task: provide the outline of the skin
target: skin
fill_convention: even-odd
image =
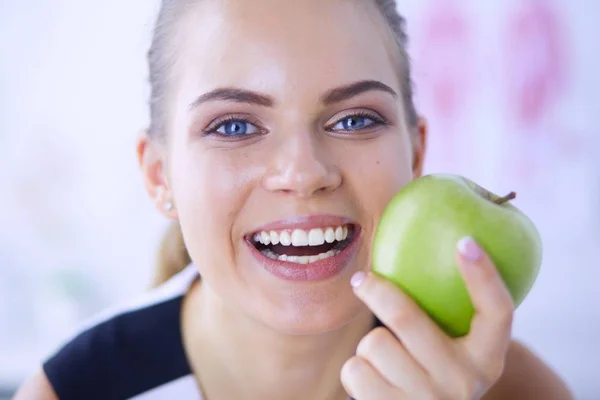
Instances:
[[[414,128],[406,125],[396,46],[383,21],[370,2],[307,0],[297,2],[205,0],[189,10],[178,28],[181,40],[169,101],[167,141],[141,136],[138,146],[138,157],[148,191],[162,214],[180,221],[188,250],[202,276],[185,297],[182,322],[185,347],[202,391],[208,399],[234,398],[257,399],[347,399],[348,393],[360,400],[503,398],[536,399],[570,399],[568,389],[544,363],[510,338],[514,304],[492,265],[483,252],[471,261],[456,253],[478,312],[470,336],[453,341],[443,334],[408,297],[395,287],[369,273],[356,288],[349,285],[353,273],[369,270],[370,244],[378,219],[387,203],[400,188],[421,175],[428,131],[422,118]],[[350,218],[362,226],[360,252],[343,273],[326,281],[298,284],[276,279],[257,266],[243,238],[266,223],[295,216],[328,213]],[[261,133],[236,140],[202,133],[219,119],[229,116],[248,119]],[[220,100],[197,103],[198,96],[223,87],[253,91],[271,99],[271,106]],[[366,80],[380,81],[398,95],[376,88],[327,105],[322,98],[332,90]],[[332,131],[332,127],[358,111],[385,119],[386,123],[355,131]],[[25,384],[16,399],[57,399],[42,372]],[[374,313],[391,329],[372,329]],[[165,212],[167,201],[176,206]]]

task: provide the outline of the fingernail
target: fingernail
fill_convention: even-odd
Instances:
[[[458,250],[462,256],[466,259],[470,261],[476,261],[480,259],[483,255],[483,251],[473,238],[469,236],[463,238],[458,241],[457,246]]]
[[[366,275],[364,272],[360,271],[354,274],[351,279],[351,284],[354,289],[358,288],[364,280],[366,276]]]

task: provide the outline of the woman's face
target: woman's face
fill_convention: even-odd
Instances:
[[[319,333],[340,327],[358,314],[362,306],[353,294],[349,282],[353,272],[368,269],[371,239],[383,209],[395,193],[413,178],[414,142],[406,124],[399,77],[397,48],[372,2],[357,0],[250,1],[213,0],[200,2],[182,18],[176,34],[180,39],[171,100],[166,177],[190,255],[203,276],[203,284],[218,296],[226,306],[279,331],[300,334]]]

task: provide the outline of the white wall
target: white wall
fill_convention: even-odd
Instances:
[[[4,0],[0,7],[0,253],[0,381],[18,381],[82,319],[145,288],[149,280],[155,245],[164,222],[156,215],[143,191],[134,158],[134,136],[147,122],[145,53],[157,3],[144,0],[76,0],[30,1]],[[403,0],[400,7],[408,19],[419,109],[428,116],[433,129],[428,172],[451,171],[468,175],[496,192],[518,191],[518,204],[539,225],[545,244],[545,259],[537,285],[516,314],[515,334],[551,363],[575,389],[579,399],[600,399],[600,303],[596,290],[600,276],[597,248],[600,244],[600,146],[600,106],[596,96],[600,91],[600,2],[592,0],[543,1],[549,13],[535,10],[522,26],[551,26],[548,31],[523,30],[515,42],[510,40],[514,20],[531,1],[443,1]],[[556,51],[541,51],[549,37],[558,37]],[[438,101],[449,93],[456,95],[444,104]],[[441,3],[455,5],[450,9],[440,9]]]

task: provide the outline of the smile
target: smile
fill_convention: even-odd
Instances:
[[[360,229],[358,225],[336,217],[309,217],[293,222],[276,224],[250,234],[247,239],[254,256],[267,271],[282,279],[296,281],[310,281],[326,279],[338,274],[348,265],[356,252]]]
[[[301,264],[308,264],[337,255],[347,247],[352,240],[354,229],[353,225],[346,225],[341,226],[321,228],[315,228],[308,230],[301,229],[274,231],[256,233],[253,237],[253,243],[258,250],[265,256],[274,260],[284,261]]]

